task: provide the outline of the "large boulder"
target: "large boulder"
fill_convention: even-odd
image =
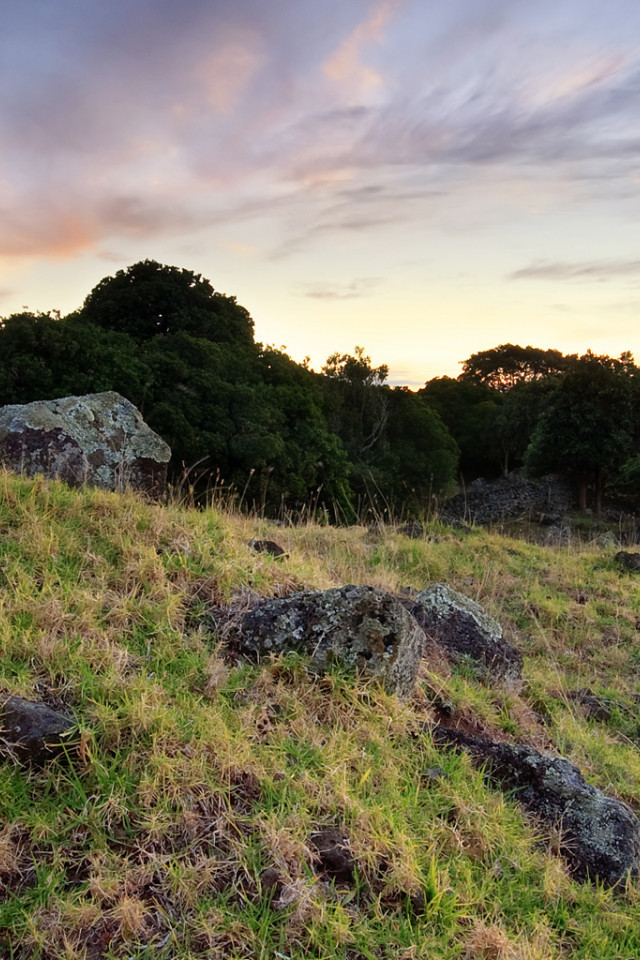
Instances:
[[[457,730],[439,726],[434,731],[435,743],[468,750],[475,762],[486,770],[488,777],[506,790],[515,791],[515,798],[543,824],[557,831],[560,837],[561,851],[575,877],[580,880],[597,879],[612,885],[624,880],[630,874],[635,877],[640,873],[640,822],[633,811],[620,801],[609,797],[585,781],[580,771],[565,758],[545,755],[524,744],[515,745],[468,736]]]
[[[0,753],[6,752],[23,760],[40,761],[61,752],[64,748],[72,745],[77,727],[74,722],[46,704],[34,702],[15,696],[0,697]]]
[[[31,476],[38,473],[61,479],[72,485],[87,484],[110,490],[121,490],[129,486],[153,496],[161,494],[165,487],[167,466],[171,453],[169,446],[147,426],[137,408],[128,400],[115,391],[0,407],[0,463],[12,470]]]
[[[484,678],[508,682],[512,682],[520,678],[523,660],[522,654],[504,639],[500,625],[487,614],[479,604],[443,584],[435,584],[429,588],[402,601],[423,629],[429,642],[435,642],[451,662],[472,664],[478,675]]]
[[[310,656],[310,670],[322,674],[334,662],[353,670],[382,679],[388,691],[407,697],[413,688],[425,644],[424,633],[414,619],[393,596],[367,586],[347,586],[318,592],[300,592],[283,599],[272,599],[259,604],[243,616],[240,625],[239,647],[252,657],[293,651]]]

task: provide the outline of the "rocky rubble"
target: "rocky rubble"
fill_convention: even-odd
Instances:
[[[473,481],[465,491],[445,502],[441,514],[443,522],[462,520],[481,525],[491,524],[505,520],[527,517],[536,522],[559,525],[564,513],[575,507],[575,494],[572,487],[558,476],[548,476],[535,481],[515,474],[491,482],[481,479]]]

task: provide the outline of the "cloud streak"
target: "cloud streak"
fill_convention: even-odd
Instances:
[[[371,296],[384,279],[380,277],[361,277],[347,283],[340,283],[336,284],[326,283],[311,284],[302,286],[302,295],[309,298],[320,300],[344,300],[361,298]]]
[[[604,282],[626,279],[640,279],[640,259],[591,261],[581,262],[539,261],[533,263],[510,274],[507,279],[514,280],[571,281]]]

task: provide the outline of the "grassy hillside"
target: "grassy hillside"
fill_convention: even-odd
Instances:
[[[63,708],[81,724],[78,753],[35,767],[0,758],[0,958],[296,958],[487,960],[620,960],[640,957],[640,898],[637,884],[614,890],[573,881],[555,848],[514,801],[488,785],[466,756],[436,750],[428,726],[442,705],[465,725],[564,754],[580,767],[590,782],[640,810],[640,581],[615,569],[613,549],[540,547],[475,529],[467,535],[434,523],[422,540],[412,541],[390,529],[272,528],[261,520],[147,504],[137,498],[0,475],[0,690]],[[476,683],[467,669],[425,662],[416,694],[406,703],[337,671],[323,678],[309,677],[299,656],[252,664],[226,658],[220,640],[206,629],[205,607],[257,594],[284,595],[296,589],[362,583],[393,589],[424,586],[442,581],[482,603],[526,656],[522,690],[509,692]],[[326,826],[348,834],[355,867],[352,880],[330,882],[322,875],[312,836]],[[595,719],[567,694],[587,687],[606,701],[606,718]],[[245,544],[252,536],[274,538],[288,551],[284,560],[252,552]]]

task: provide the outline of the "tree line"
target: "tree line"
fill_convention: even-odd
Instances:
[[[419,513],[429,508],[434,498],[453,491],[458,478],[493,477],[517,467],[532,473],[559,472],[574,478],[581,507],[590,502],[597,509],[606,483],[632,488],[640,476],[640,379],[632,357],[566,356],[557,351],[507,344],[470,356],[459,377],[430,379],[420,391],[387,385],[387,366],[374,367],[361,346],[351,354],[331,354],[320,373],[293,361],[284,351],[255,341],[252,317],[233,297],[217,292],[208,280],[191,271],[146,259],[102,280],[89,294],[80,309],[70,314],[22,312],[0,319],[0,405],[110,390],[119,391],[138,407],[148,424],[171,445],[173,478],[194,466],[201,485],[223,482],[247,503],[268,511],[300,508],[311,501],[327,508],[336,519],[351,520],[367,508],[389,513]]]

